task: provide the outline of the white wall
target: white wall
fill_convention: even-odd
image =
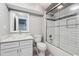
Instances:
[[[9,19],[8,14],[9,16],[8,10],[5,4],[4,3],[0,3],[0,35],[7,35],[9,31]]]
[[[43,13],[44,11],[38,3],[11,3],[11,5],[13,5],[25,8],[32,10],[33,10]]]
[[[46,12],[45,10],[42,22],[42,28],[43,38],[45,42],[46,40]]]
[[[0,36],[3,35],[7,35],[9,32],[10,34],[9,29],[9,25],[10,27],[9,22],[9,14],[8,9],[6,5],[2,3],[0,3]],[[30,14],[29,18],[30,18],[29,22],[30,20],[29,24],[30,23],[29,27],[30,25],[30,32],[33,34],[42,34],[42,23],[43,17],[32,14]],[[27,7],[28,9],[33,9],[31,10],[37,9],[36,11],[38,10],[38,12],[40,9],[39,10],[36,8],[35,8],[33,4],[33,6],[29,4],[16,4],[18,7],[18,5],[25,8]],[[29,6],[28,7],[28,5],[29,5]],[[32,7],[33,8],[31,8],[31,7]],[[39,8],[39,7],[38,6],[38,8]]]
[[[38,34],[42,34],[42,23],[43,17],[34,15],[30,15],[30,29],[29,29],[31,33],[35,35]]]

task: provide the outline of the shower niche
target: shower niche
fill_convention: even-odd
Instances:
[[[10,32],[29,32],[29,14],[21,12],[11,10],[10,13]]]

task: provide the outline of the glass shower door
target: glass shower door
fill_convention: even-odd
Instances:
[[[52,44],[53,42],[53,40],[55,35],[54,31],[55,33],[54,22],[50,20],[47,20],[47,41]]]
[[[53,45],[57,47],[59,47],[60,43],[60,22],[57,18],[61,17],[60,16],[60,13],[58,9],[57,12],[52,15],[48,14],[47,14],[49,18],[48,17],[47,20],[47,29],[46,27],[47,31],[47,42],[48,42]],[[51,13],[52,13],[52,12],[51,11]],[[49,16],[50,16],[51,17],[49,17]]]
[[[70,54],[71,55],[79,55],[79,8],[75,10],[69,10],[73,7],[74,9],[74,6],[79,6],[79,4],[71,4],[70,7],[68,3],[64,4],[63,3],[64,7],[67,5],[69,6],[60,11],[57,11],[54,15],[53,17],[52,15],[52,19],[47,19],[47,29],[46,27],[47,31],[47,42],[48,42],[56,47],[57,47],[63,51]]]
[[[47,41],[51,44],[52,44],[57,47],[59,47],[60,43],[60,33],[59,35],[60,32],[59,21],[57,21],[47,20]]]

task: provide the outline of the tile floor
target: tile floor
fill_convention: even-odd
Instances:
[[[37,52],[38,54],[37,50],[38,52],[38,50],[35,46],[33,49],[33,56],[38,56]],[[45,52],[45,56],[51,56],[50,51],[49,53],[48,48]]]

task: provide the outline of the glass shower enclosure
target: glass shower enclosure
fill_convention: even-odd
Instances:
[[[46,38],[47,42],[60,49],[72,55],[79,55],[79,4],[77,3],[62,3],[60,4],[52,10],[49,12],[47,12],[46,19]]]

